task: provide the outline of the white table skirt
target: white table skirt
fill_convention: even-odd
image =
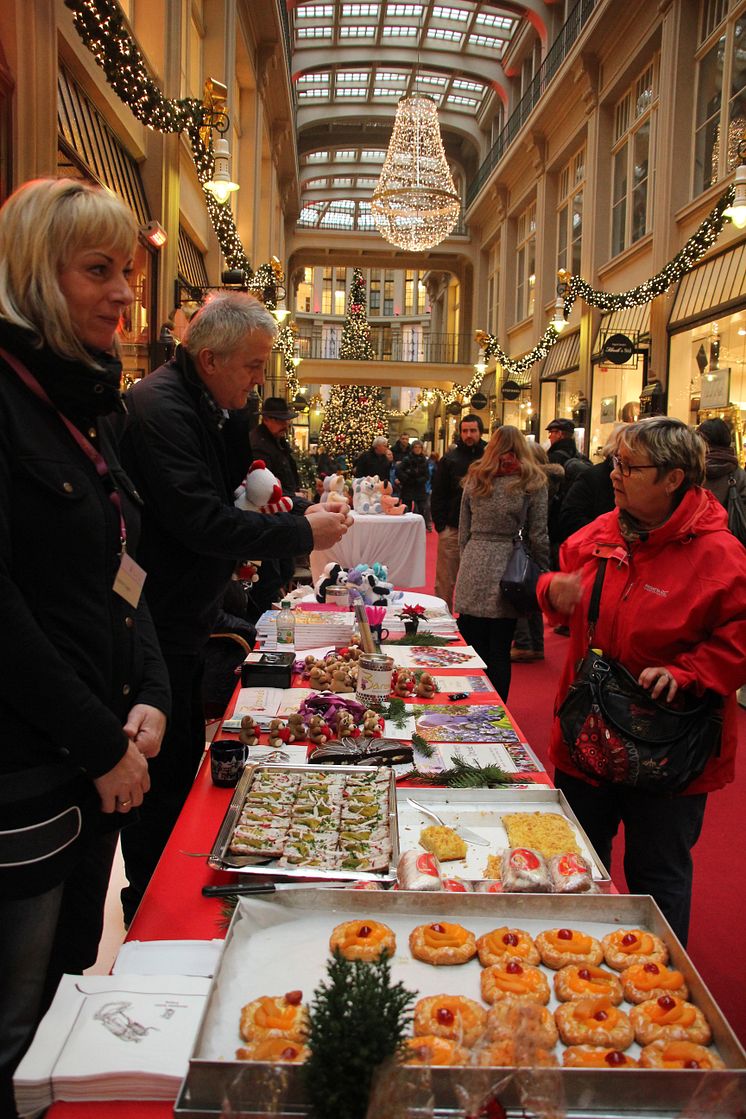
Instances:
[[[326,564],[334,561],[347,569],[363,562],[371,566],[375,561],[387,565],[389,581],[399,588],[422,586],[425,582],[426,573],[425,562],[426,542],[424,518],[419,514],[407,513],[400,516],[374,515],[363,515],[352,512],[353,524],[343,538],[328,550],[314,550],[311,554],[311,567],[314,583],[320,577]]]

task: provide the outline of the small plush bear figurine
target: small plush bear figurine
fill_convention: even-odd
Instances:
[[[236,490],[235,505],[240,509],[265,513],[290,512],[293,506],[292,497],[283,496],[281,484],[277,478],[267,467],[263,460],[259,459],[252,463],[242,485]]]

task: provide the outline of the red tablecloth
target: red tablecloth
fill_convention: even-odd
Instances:
[[[225,884],[231,880],[227,873],[214,871],[207,866],[206,860],[234,790],[212,786],[209,759],[206,753],[191,792],[157,867],[141,905],[127,935],[127,940],[192,939],[212,939],[226,933],[221,924],[221,899],[202,897],[201,888],[208,883]],[[47,1114],[50,1119],[96,1119],[105,1113],[108,1119],[165,1119],[172,1114],[173,1104],[153,1101],[142,1102],[55,1103]],[[499,702],[494,693],[473,693],[453,706]],[[552,786],[548,773],[525,774],[526,779]],[[446,695],[438,694],[430,700],[415,699],[411,702],[427,704],[446,702]],[[438,670],[438,675],[462,675],[459,670]],[[237,689],[226,714],[232,713],[237,695]],[[526,740],[519,728],[513,724],[522,741]]]

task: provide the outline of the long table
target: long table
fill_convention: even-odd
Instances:
[[[205,752],[192,789],[164,851],[126,938],[137,941],[195,939],[208,940],[225,935],[226,929],[221,920],[221,899],[202,897],[202,887],[209,884],[224,884],[232,879],[225,873],[212,870],[205,862],[233,793],[233,789],[215,787],[211,782],[209,755]],[[56,1102],[47,1113],[48,1119],[98,1119],[104,1112],[108,1119],[166,1119],[173,1113],[173,1104],[161,1101],[107,1102],[94,1103]],[[451,706],[501,702],[495,692],[476,692]],[[425,705],[449,702],[445,692],[428,699],[415,698],[411,702]],[[525,775],[525,779],[551,786],[551,780],[545,771]],[[463,675],[459,669],[438,670],[436,675],[449,676]],[[238,686],[225,715],[232,714],[238,693]],[[514,721],[514,727],[522,741],[526,739]]]
[[[408,513],[397,516],[383,515],[363,515],[352,512],[353,524],[339,542],[327,550],[315,549],[311,554],[311,568],[315,583],[328,563],[335,562],[348,569],[362,563],[372,565],[375,561],[384,564],[388,570],[388,580],[399,588],[423,586],[426,577],[425,560],[425,521],[419,514]]]

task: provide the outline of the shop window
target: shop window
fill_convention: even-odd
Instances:
[[[379,269],[372,269],[370,275],[370,285],[368,307],[370,315],[376,316],[380,316],[381,310],[381,275]]]
[[[536,203],[534,202],[519,215],[517,224],[516,271],[516,321],[520,321],[532,315],[534,310],[535,296],[536,218]]]
[[[430,309],[426,286],[424,282],[420,279],[418,279],[417,288],[417,314],[423,314],[428,313]]]
[[[407,270],[405,273],[404,290],[405,297],[404,300],[404,315],[412,315],[415,311],[414,299],[415,283],[415,272]]]
[[[394,308],[394,272],[390,270],[385,271],[384,288],[384,295],[383,312],[385,316],[393,316]]]
[[[332,298],[333,270],[330,266],[323,269],[322,282],[322,314],[328,315],[332,313]]]
[[[642,238],[652,228],[653,160],[657,103],[657,58],[642,73],[617,103],[615,110],[614,145],[612,156],[612,257]]]
[[[334,293],[334,315],[344,316],[346,312],[346,269],[336,269],[336,281]]]
[[[301,312],[310,312],[312,308],[313,284],[313,269],[309,268],[304,268],[303,273],[303,278],[298,285],[296,296],[296,311]]]
[[[489,250],[489,268],[487,284],[487,329],[489,333],[495,333],[497,329],[498,305],[500,294],[500,243],[499,238]]]
[[[726,0],[706,0],[702,7],[701,40],[697,58],[697,83],[693,196],[697,195],[728,174],[738,162],[737,147],[744,134],[746,116],[746,12],[726,20]]]
[[[557,221],[557,270],[563,269],[574,275],[580,275],[583,222],[583,207],[585,164],[585,147],[575,155],[561,171],[559,182],[559,197]]]

